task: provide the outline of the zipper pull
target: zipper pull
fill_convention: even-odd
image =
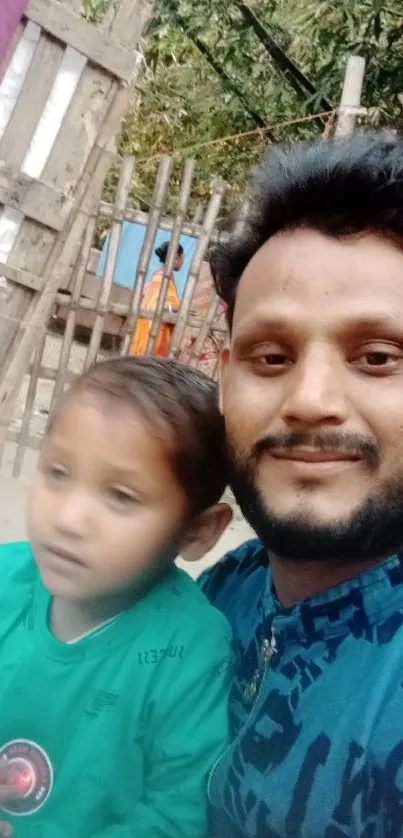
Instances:
[[[259,664],[257,669],[253,676],[252,680],[246,685],[244,692],[244,698],[247,703],[253,702],[256,697],[264,675],[273,657],[277,652],[277,646],[274,631],[272,630],[270,639],[266,638],[263,639],[260,649],[259,658]]]
[[[261,657],[264,664],[268,665],[273,657],[277,652],[277,644],[275,635],[272,629],[270,640],[266,638],[263,641],[261,649]]]

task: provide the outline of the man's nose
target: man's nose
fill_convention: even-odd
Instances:
[[[346,390],[347,385],[345,368],[342,360],[334,353],[323,348],[316,348],[307,353],[299,360],[295,364],[288,377],[286,395],[283,403],[282,418],[288,425],[312,427],[324,425],[341,425],[346,422],[348,415],[349,400]]]
[[[61,535],[78,540],[84,539],[93,533],[99,523],[99,515],[96,510],[96,505],[94,500],[89,493],[74,490],[65,494],[59,501],[54,518],[54,524],[55,528]]]

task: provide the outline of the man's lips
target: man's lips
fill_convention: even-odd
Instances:
[[[332,462],[358,462],[361,458],[359,455],[340,451],[325,451],[319,450],[298,448],[300,449],[280,450],[275,450],[271,452],[271,456],[276,459],[286,460],[294,462],[300,462],[308,464],[316,464]]]

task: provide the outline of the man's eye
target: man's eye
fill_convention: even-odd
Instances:
[[[263,359],[266,365],[271,366],[283,366],[289,364],[289,359],[285,355],[278,353],[271,353],[264,356],[263,355]]]
[[[269,368],[273,368],[277,367],[280,368],[288,366],[291,364],[290,358],[283,353],[275,352],[270,353],[263,353],[258,355],[252,356],[252,361],[258,364]]]
[[[370,366],[385,366],[389,363],[392,363],[398,360],[397,356],[391,353],[381,352],[370,352],[364,356],[367,364]]]
[[[385,351],[381,350],[375,351],[369,351],[362,354],[353,361],[353,365],[361,367],[363,369],[367,369],[371,368],[375,370],[378,369],[393,369],[397,364],[403,360],[403,355],[397,351]]]

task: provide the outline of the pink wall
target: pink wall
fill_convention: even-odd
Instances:
[[[0,63],[3,61],[15,31],[22,16],[27,0],[0,0]]]

